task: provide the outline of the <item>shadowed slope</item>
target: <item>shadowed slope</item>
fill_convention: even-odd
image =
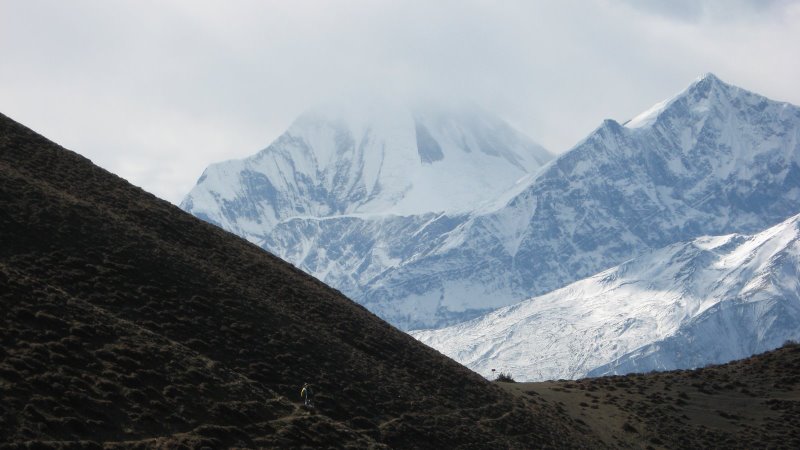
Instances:
[[[262,446],[313,445],[423,447],[488,446],[593,446],[574,431],[574,422],[547,404],[533,411],[473,373],[390,326],[330,288],[245,241],[194,218],[0,115],[0,386],[4,395],[0,408],[0,442],[87,440],[145,446],[176,444],[224,446]],[[306,380],[317,386],[317,410],[305,411],[297,405],[299,385]]]

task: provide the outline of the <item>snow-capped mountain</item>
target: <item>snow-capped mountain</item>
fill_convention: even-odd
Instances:
[[[778,347],[787,340],[800,338],[800,216],[795,216],[758,234],[705,237],[659,249],[547,294],[490,313],[474,320],[442,329],[411,332],[415,337],[487,377],[493,369],[512,373],[516,379],[532,381],[694,367],[738,359]]]
[[[182,209],[257,243],[263,243],[273,229],[284,221],[299,218],[313,219],[348,216],[412,216],[426,213],[464,210],[501,193],[521,177],[537,169],[552,157],[547,151],[499,119],[474,106],[460,106],[451,108],[413,107],[382,102],[353,107],[327,106],[303,114],[272,144],[252,157],[210,165],[182,203]],[[278,254],[298,249],[270,248]],[[289,260],[302,266],[302,261]]]
[[[490,201],[553,158],[546,150],[496,117],[474,106],[433,107],[429,105],[409,107],[380,102],[356,107],[330,106],[305,113],[270,146],[250,158],[210,165],[181,204],[182,209],[256,243],[363,303],[363,287],[386,270],[414,261],[465,217],[474,205]],[[412,302],[396,306],[403,314],[386,318],[406,328],[416,325],[460,320],[463,316],[450,317],[445,309],[438,316],[428,303],[417,305]],[[473,315],[505,304],[493,305],[482,300]],[[401,323],[400,316],[414,319]]]
[[[485,205],[466,217],[449,216],[438,220],[451,224],[447,232],[418,252],[413,260],[394,266],[368,281],[358,299],[378,314],[406,328],[439,326],[446,312],[466,312],[479,305],[497,306],[551,291],[648,251],[697,236],[757,232],[800,211],[800,108],[769,99],[727,84],[710,74],[697,80],[685,91],[623,125],[609,119],[574,148],[489,205]],[[426,305],[417,310],[408,305]]]
[[[394,108],[361,115],[332,110],[305,115],[283,136],[256,157],[210,166],[181,206],[190,212],[250,239],[347,294],[380,316],[403,329],[439,327],[470,319],[497,308],[554,290],[653,249],[700,236],[757,232],[800,211],[800,107],[771,100],[728,84],[709,74],[697,80],[686,90],[622,125],[609,119],[573,149],[538,169],[548,154],[498,120],[476,110],[424,113]]]

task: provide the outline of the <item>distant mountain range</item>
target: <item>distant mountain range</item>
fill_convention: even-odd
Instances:
[[[516,379],[534,381],[696,367],[739,359],[779,347],[786,341],[800,339],[800,215],[757,234],[749,236],[734,234],[717,237],[704,237],[656,250],[542,296],[500,309],[477,319],[442,329],[411,332],[415,337],[487,377],[492,376],[492,369],[513,374]]]
[[[515,168],[501,194],[499,187],[473,199],[471,208],[420,208],[412,214],[396,208],[369,208],[355,200],[338,207],[339,213],[283,215],[279,221],[251,206],[265,202],[247,194],[254,177],[245,167],[285,146],[288,135],[307,143],[316,142],[306,130],[325,128],[329,120],[317,122],[319,126],[296,126],[267,149],[249,160],[210,167],[183,204],[184,209],[242,235],[337,288],[402,329],[436,328],[464,321],[503,306],[557,289],[651,250],[701,236],[760,232],[800,211],[800,109],[727,84],[708,73],[682,92],[622,125],[609,119],[573,149],[537,169],[547,154],[503,125],[476,130],[465,125],[457,129],[489,137],[497,129],[514,140],[485,137],[483,141],[504,142],[518,155],[529,154],[525,177],[508,153],[461,150],[458,156],[491,155],[502,165]],[[428,134],[436,141],[454,142],[456,134],[424,133],[407,119],[405,144],[393,147],[422,168],[448,167],[444,173],[458,172],[447,159],[422,158]],[[259,221],[270,224],[268,232],[250,233],[244,230]],[[410,192],[438,193],[408,179]],[[476,183],[472,175],[447,178],[451,181]],[[201,190],[207,198],[230,199],[219,202],[197,202]],[[486,170],[488,178],[495,181],[501,171]],[[267,173],[267,179],[294,179]],[[346,152],[358,149],[352,138]],[[442,127],[423,123],[425,129],[438,130]],[[486,119],[475,123],[498,123],[498,119]],[[441,118],[437,124],[456,120]]]

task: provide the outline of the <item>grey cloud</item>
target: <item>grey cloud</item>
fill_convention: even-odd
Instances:
[[[721,21],[764,19],[773,14],[780,14],[786,7],[791,6],[794,0],[671,0],[667,1],[659,0],[619,0],[629,6],[646,12],[686,21],[697,22],[702,20]]]
[[[631,0],[487,1],[256,1],[206,2],[183,0],[164,1],[14,0],[0,2],[0,110],[162,197],[177,203],[209,163],[251,154],[267,145],[302,111],[329,98],[350,99],[372,95],[470,101],[500,115],[554,152],[565,151],[606,118],[626,119],[684,88],[695,76],[710,70],[728,81],[779,99],[800,103],[796,81],[800,75],[795,43],[800,42],[800,9],[797,2],[722,0],[702,2],[637,2]],[[736,17],[755,17],[759,20],[727,20],[717,11],[727,5]]]

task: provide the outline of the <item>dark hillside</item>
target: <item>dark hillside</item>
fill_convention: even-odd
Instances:
[[[390,326],[330,288],[249,243],[189,215],[0,115],[0,434],[0,444],[35,442],[145,446],[296,446],[301,444],[364,447],[445,448],[460,447],[597,447],[564,412],[546,403],[532,407]],[[300,407],[299,388],[305,380],[317,386],[316,410],[308,411]]]
[[[698,369],[554,382],[503,384],[504,388],[535,405],[542,402],[559,404],[575,419],[586,425],[590,432],[610,446],[622,448],[743,448],[800,449],[800,345],[788,343],[782,348],[735,362]]]

